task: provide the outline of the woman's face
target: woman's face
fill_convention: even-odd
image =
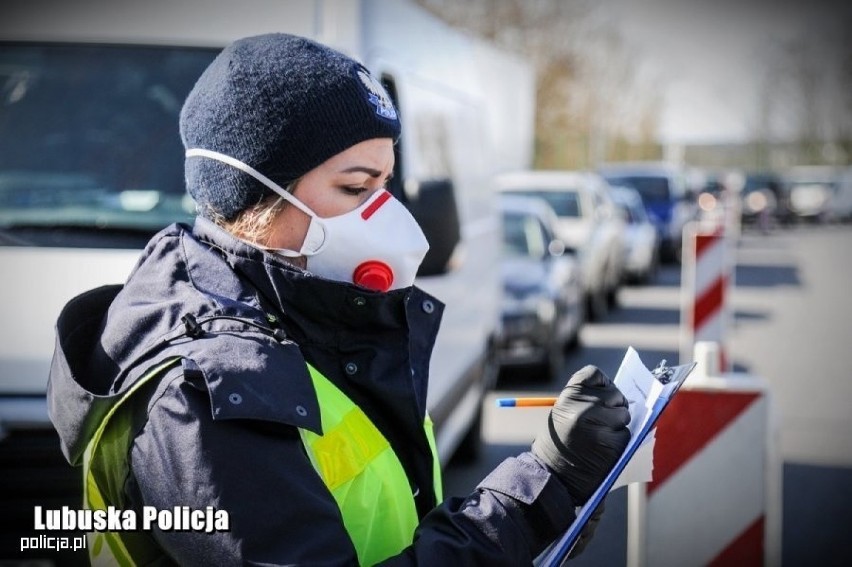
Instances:
[[[394,164],[393,141],[389,138],[376,138],[359,143],[332,157],[303,176],[295,187],[293,195],[320,217],[326,218],[348,213],[363,204],[372,194],[385,186],[392,175]],[[283,248],[291,250],[300,250],[307,232],[310,220],[308,215],[292,205],[286,205],[275,217],[267,246],[271,248]],[[299,258],[296,264],[304,267],[304,258]]]

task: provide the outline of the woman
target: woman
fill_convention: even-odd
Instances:
[[[135,530],[110,528],[91,536],[90,553],[96,562],[206,564],[440,564],[514,565],[528,563],[574,519],[574,507],[585,502],[627,444],[629,416],[623,396],[599,370],[588,366],[570,379],[531,450],[504,462],[467,497],[442,500],[439,467],[425,404],[429,357],[444,306],[412,284],[427,242],[408,211],[383,189],[392,174],[400,120],[387,94],[362,65],[324,46],[295,36],[275,34],[239,40],[224,50],[203,74],[184,104],[179,125],[186,152],[186,182],[200,214],[194,227],[173,224],[152,239],[125,285],[96,289],[73,300],[59,317],[57,348],[49,384],[50,413],[70,462],[84,465],[87,505],[94,510],[126,511],[140,520]]]

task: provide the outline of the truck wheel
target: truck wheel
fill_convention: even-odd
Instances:
[[[482,425],[482,410],[481,405],[471,426],[459,444],[451,460],[458,463],[469,463],[473,461],[478,457],[482,443],[482,437],[481,433]]]

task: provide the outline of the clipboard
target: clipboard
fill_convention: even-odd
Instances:
[[[652,372],[655,378],[663,384],[664,388],[652,407],[650,415],[642,427],[631,439],[627,447],[610,472],[585,504],[580,508],[574,521],[559,540],[555,541],[536,564],[541,567],[557,567],[562,565],[579,538],[581,532],[647,436],[654,428],[659,418],[697,363],[694,362],[672,367],[667,366],[664,359]]]

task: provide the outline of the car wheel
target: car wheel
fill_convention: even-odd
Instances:
[[[599,321],[607,315],[608,311],[608,300],[606,290],[601,289],[597,289],[587,297],[587,305],[588,321]]]
[[[647,285],[651,283],[656,277],[659,269],[659,255],[656,253],[654,253],[650,262],[648,266],[644,272],[639,275],[638,279],[639,283],[643,285]]]
[[[469,463],[475,461],[479,454],[482,443],[482,437],[481,433],[482,425],[482,408],[480,407],[471,426],[459,444],[451,459],[453,461],[457,463]]]
[[[545,362],[542,375],[544,379],[547,383],[554,381],[558,377],[562,367],[563,359],[563,351],[561,345],[558,341],[554,340],[550,347],[548,354],[548,360]]]
[[[580,336],[580,326],[578,325],[563,346],[563,352],[568,353],[577,350],[580,346],[581,341]]]
[[[461,463],[468,463],[474,461],[479,455],[482,443],[482,404],[480,400],[479,407],[471,424],[452,456],[453,461]],[[503,370],[497,360],[495,343],[493,337],[488,342],[486,349],[486,354],[482,364],[482,376],[483,400],[486,393],[495,387],[499,381]]]
[[[618,307],[618,290],[619,292],[618,285],[614,286],[607,292],[606,297],[607,305],[609,309],[613,309]]]

